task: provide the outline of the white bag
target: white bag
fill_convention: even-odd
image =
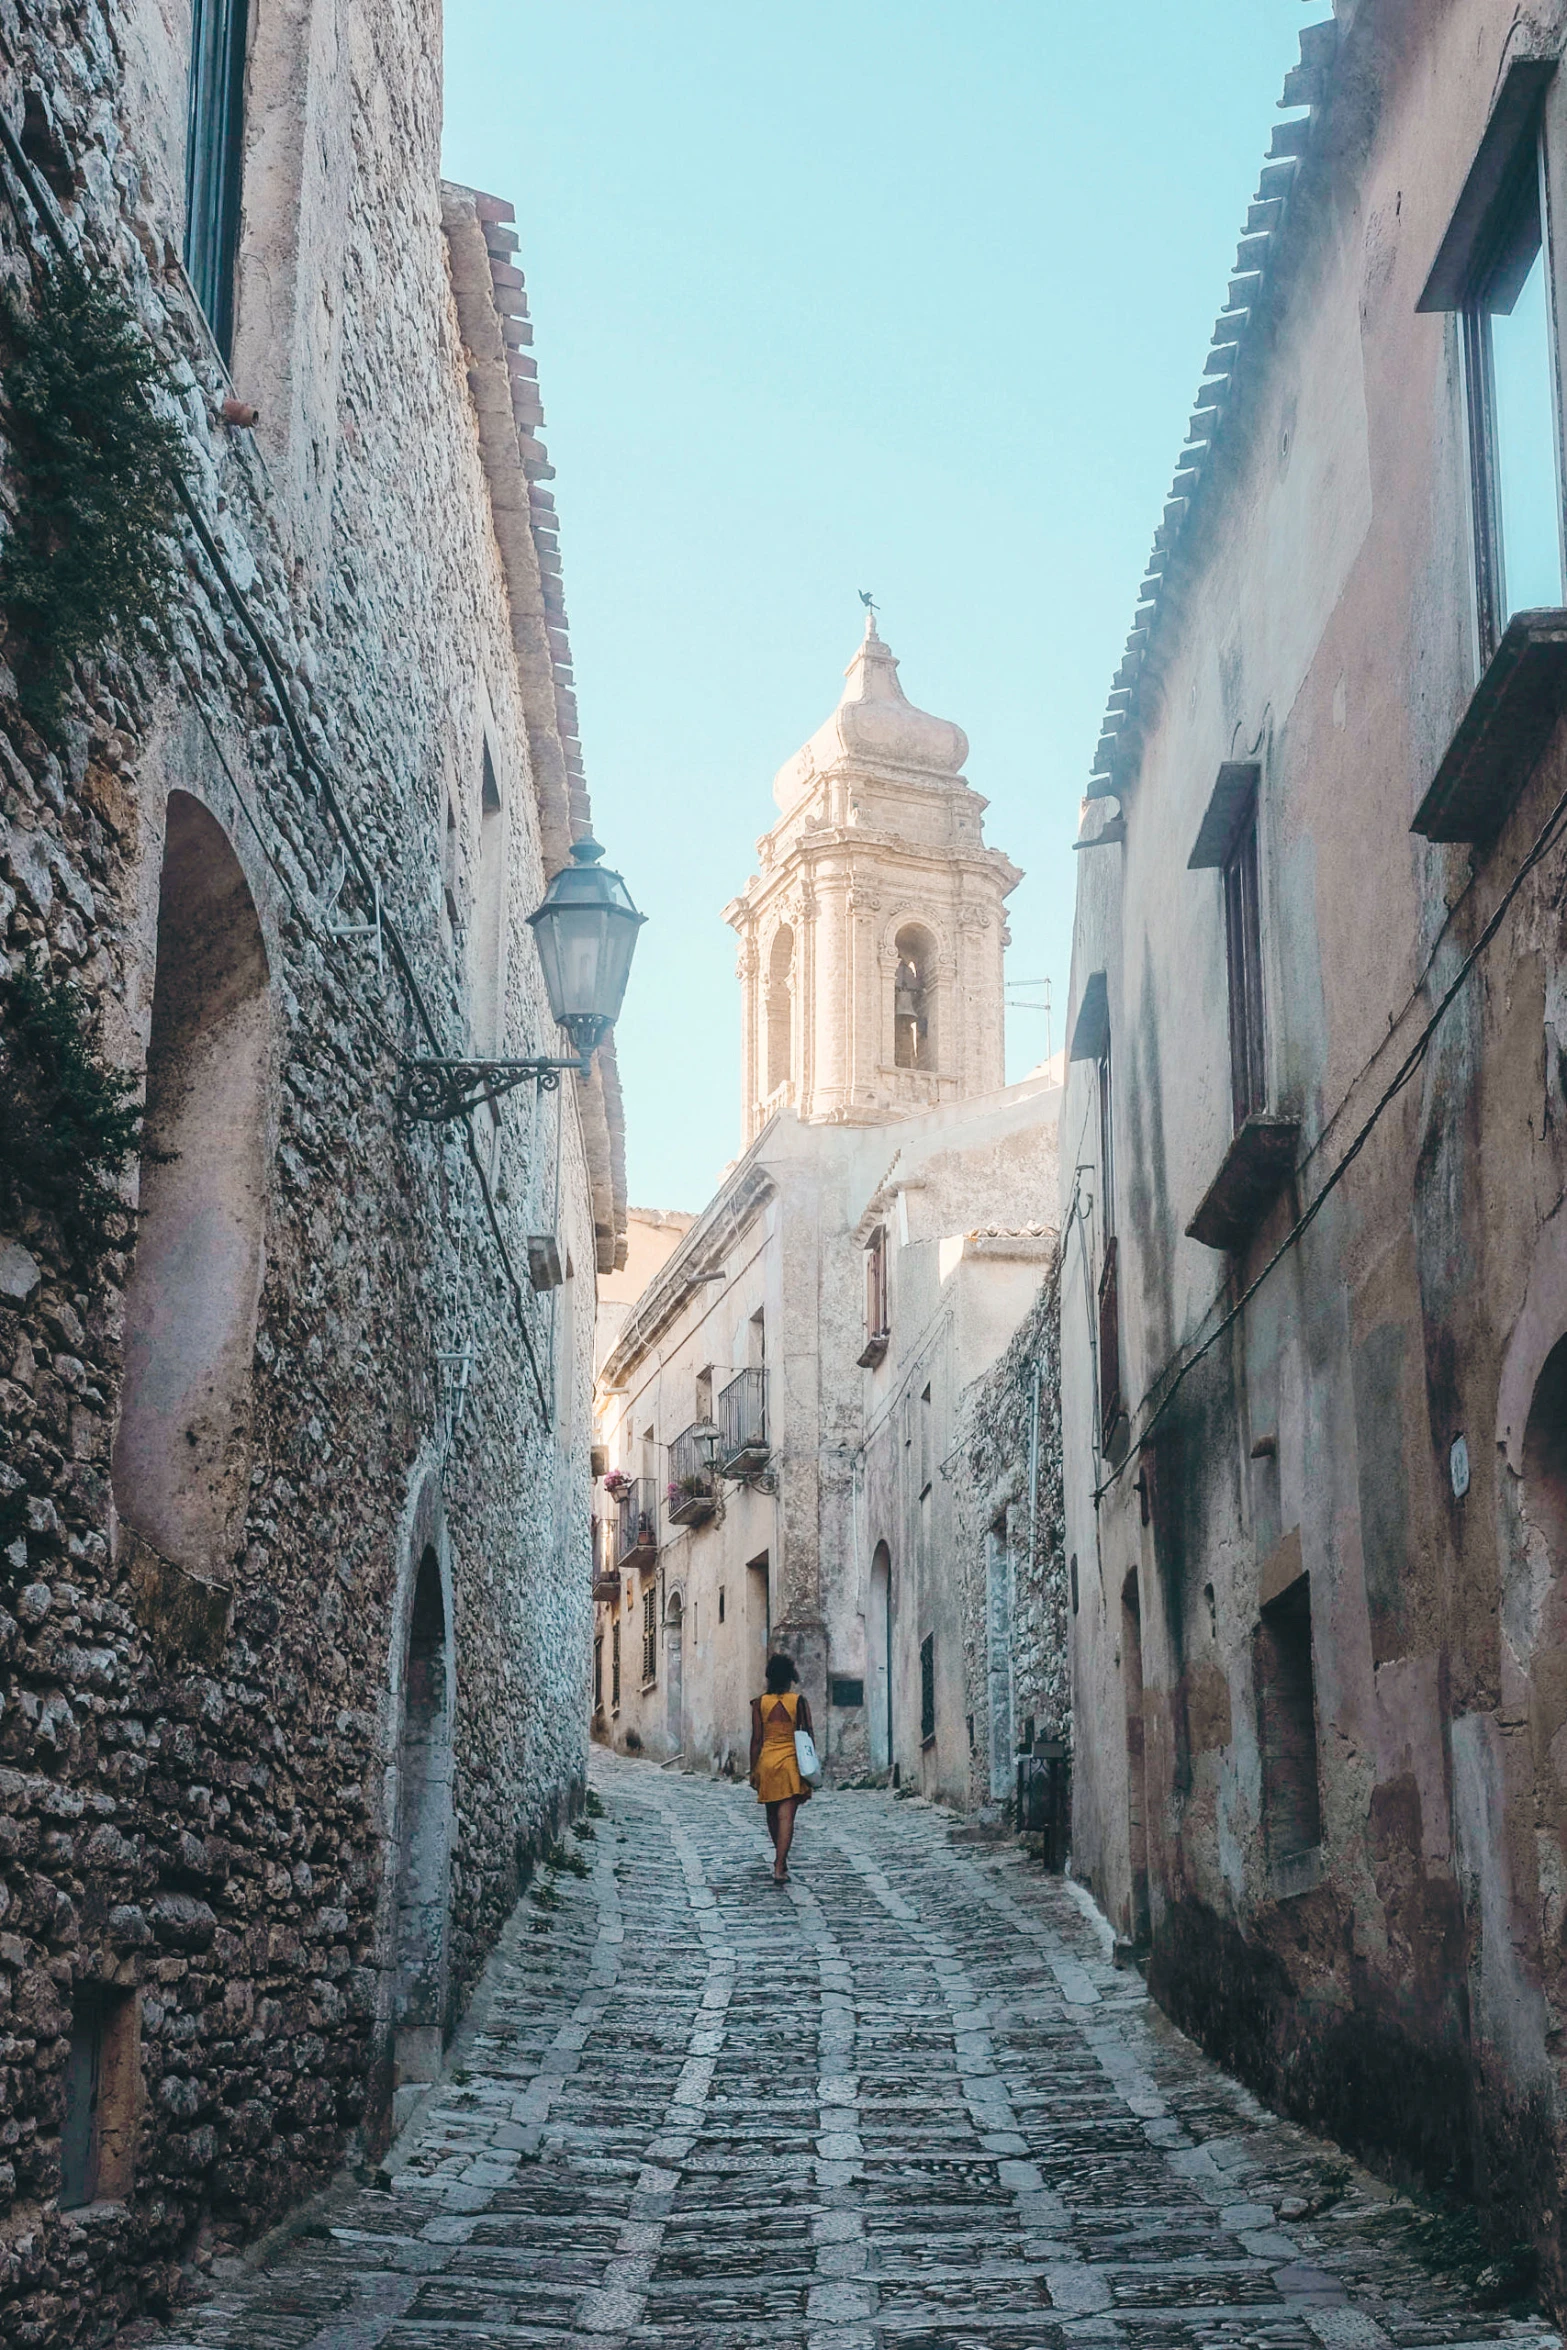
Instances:
[[[797,1727],[794,1733],[794,1742],[797,1767],[800,1777],[808,1784],[813,1786],[820,1781],[822,1774],[822,1765],[810,1731]]]

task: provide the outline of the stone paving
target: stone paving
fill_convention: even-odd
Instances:
[[[522,1906],[446,2086],[396,2148],[380,2186],[344,2189],[259,2270],[226,2281],[166,2329],[135,2329],[167,2350],[608,2350],[644,2344],[687,2350],[1051,2350],[1117,2343],[1139,2350],[1424,2350],[1424,2346],[1561,2345],[1544,2321],[1488,2315],[1412,2255],[1410,2213],[1331,2149],[1268,2115],[1157,2016],[1137,1976],[1111,1967],[1093,1920],[1065,1888],[1011,1851],[954,1844],[946,1814],[880,1793],[827,1794],[802,1814],[791,1887],[771,1885],[759,1812],[748,1790],[598,1755],[593,1776],[608,1809],[589,1842],[589,1878],[562,1877],[559,1907]]]

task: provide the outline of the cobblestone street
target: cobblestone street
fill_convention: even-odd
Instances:
[[[1317,2142],[1266,2115],[1164,2024],[1067,1892],[1012,1852],[953,1843],[945,1814],[878,1793],[829,1794],[803,1813],[788,1890],[768,1881],[761,1818],[748,1790],[596,1756],[593,1775],[608,1812],[581,1847],[592,1874],[561,1877],[558,1908],[526,1903],[495,1964],[450,2082],[396,2149],[385,2185],[343,2191],[270,2261],[139,2340],[197,2350],[420,2350],[436,2345],[691,2345],[691,2350],[1060,2349],[1070,2343],[1376,2350],[1385,2345],[1557,2344],[1544,2322],[1480,2313],[1461,2285],[1414,2258],[1409,2210]]]

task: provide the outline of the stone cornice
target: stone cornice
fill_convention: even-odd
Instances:
[[[525,349],[532,340],[523,275],[515,263],[514,207],[502,200],[443,180],[441,202],[452,284],[497,546],[505,576],[546,878],[567,863],[572,842],[591,829],[591,813],[582,762],[553,496],[543,485],[554,475],[537,429],[543,424],[535,364]],[[592,1190],[598,1271],[606,1273],[624,1264],[627,1244],[623,1104],[612,1036],[599,1048],[593,1077],[575,1084]]]

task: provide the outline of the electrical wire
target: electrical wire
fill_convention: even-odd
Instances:
[[[1134,1442],[1093,1491],[1095,1508],[1144,1449],[1187,1378],[1233,1326],[1283,1258],[1295,1248],[1362,1151],[1384,1114],[1422,1065],[1435,1032],[1494,937],[1523,886],[1560,836],[1567,813],[1566,791],[1555,804],[1532,845],[1416,1039],[1359,1130],[1322,1185],[1265,1264],[1204,1341],[1182,1359]],[[1162,1380],[1172,1369],[1168,1363],[1159,1375]]]

